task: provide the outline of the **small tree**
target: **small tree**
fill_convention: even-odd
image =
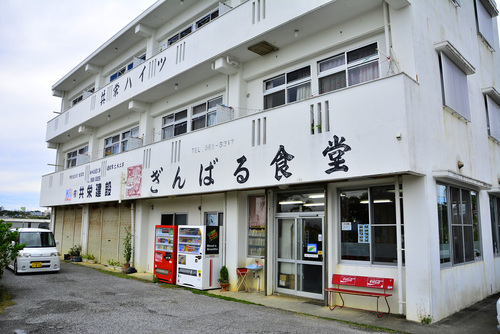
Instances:
[[[125,228],[125,232],[126,232],[123,243],[124,247],[123,252],[125,263],[130,263],[132,252],[131,238],[132,238],[131,232],[130,228]]]
[[[12,223],[6,223],[2,220],[0,220],[0,280],[3,276],[4,268],[17,257],[19,251],[24,248],[24,244],[18,244],[17,242],[18,232],[10,229],[12,227]]]
[[[229,275],[227,267],[224,265],[223,265],[220,270],[220,274],[219,283],[224,284],[225,284],[229,283]]]

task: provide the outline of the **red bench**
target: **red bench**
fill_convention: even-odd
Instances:
[[[394,279],[390,278],[371,277],[350,275],[346,275],[334,274],[332,278],[332,283],[333,287],[325,289],[328,293],[328,299],[329,307],[332,311],[337,307],[344,307],[344,300],[341,294],[346,294],[363,296],[376,297],[377,299],[377,315],[380,319],[384,313],[379,313],[378,303],[380,296],[384,298],[386,302],[388,310],[386,313],[390,313],[390,308],[387,298],[393,295],[386,290],[393,290]],[[332,309],[332,293],[338,293],[342,301],[342,305],[334,305]],[[366,290],[359,290],[340,288],[343,286],[369,288],[383,290],[383,293]]]

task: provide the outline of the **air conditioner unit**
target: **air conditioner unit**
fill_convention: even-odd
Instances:
[[[223,105],[218,105],[216,106],[217,110],[216,119],[216,124],[232,120],[233,118],[233,108]]]
[[[137,148],[142,147],[143,140],[140,138],[139,138],[132,137],[127,139],[127,150],[131,150]]]
[[[85,91],[84,89],[83,94],[83,99],[85,99],[93,94],[93,92]]]
[[[76,158],[76,165],[81,165],[89,162],[90,160],[90,156],[87,154],[78,154]]]
[[[144,60],[140,58],[136,57],[134,57],[133,62],[133,68],[135,68],[141,64],[144,63]]]

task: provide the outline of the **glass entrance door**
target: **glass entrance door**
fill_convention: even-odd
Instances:
[[[323,274],[324,270],[323,241],[324,220],[323,217],[299,217],[281,218],[276,218],[277,243],[277,258],[276,291],[310,298],[323,299]]]

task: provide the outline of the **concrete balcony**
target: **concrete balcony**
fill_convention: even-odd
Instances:
[[[294,3],[294,6],[285,6],[279,1],[267,1],[265,9],[258,7],[256,1],[248,1],[238,6],[180,40],[105,86],[100,88],[93,94],[60,115],[49,121],[47,125],[46,140],[49,144],[63,143],[80,135],[80,126],[95,128],[110,120],[122,117],[131,112],[145,111],[146,106],[175,93],[176,84],[181,87],[188,87],[220,74],[233,74],[237,68],[232,68],[225,60],[229,58],[245,64],[262,57],[248,49],[253,45],[262,41],[269,41],[279,48],[315,37],[327,28],[376,9],[381,13],[383,1],[367,1],[355,4],[350,1],[342,0],[336,1],[317,0]],[[383,29],[381,17],[365,23],[364,30],[381,32]],[[70,74],[66,79],[55,86],[55,89],[70,89]],[[345,33],[343,37],[347,40],[364,32],[354,29],[349,33]],[[90,56],[87,63],[83,62],[72,73],[81,73],[92,60]],[[392,1],[407,5],[407,1]],[[306,23],[311,21],[315,22],[314,26]]]
[[[243,189],[323,182],[361,177],[402,174],[418,174],[419,170],[413,153],[413,130],[409,120],[415,108],[411,96],[417,96],[418,85],[403,73],[283,106],[185,134],[42,177],[41,206],[49,206],[148,198]]]

